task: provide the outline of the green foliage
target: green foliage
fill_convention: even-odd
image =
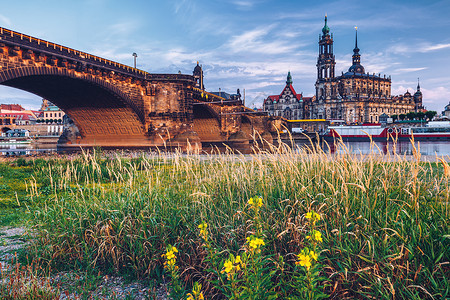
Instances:
[[[427,118],[427,119],[431,121],[434,117],[435,115],[436,117],[437,112],[435,111],[426,111],[425,114]]]
[[[297,255],[306,247],[312,248],[305,236],[308,229],[302,217],[314,207],[326,218],[313,229],[322,232],[323,242],[318,262],[310,267],[310,281],[322,292],[334,298],[427,298],[444,299],[450,297],[449,272],[450,235],[449,228],[450,169],[447,162],[421,163],[417,157],[388,159],[372,154],[362,158],[346,153],[331,156],[320,151],[290,151],[281,147],[272,153],[253,154],[251,158],[237,155],[185,156],[179,154],[155,156],[149,155],[133,159],[116,156],[86,153],[69,159],[29,160],[0,164],[1,187],[0,192],[8,210],[33,217],[36,239],[28,251],[53,269],[99,270],[103,273],[128,275],[133,278],[161,277],[165,245],[175,245],[179,251],[177,262],[181,282],[189,287],[198,280],[208,300],[212,295],[229,295],[227,274],[221,273],[226,260],[247,259],[243,254],[248,236],[260,238],[266,243],[255,257],[255,264],[248,278],[262,277],[265,291],[273,291],[286,298],[307,276],[301,266],[295,264]],[[208,223],[209,241],[217,252],[208,252],[198,236],[198,224]],[[255,217],[256,210],[244,209],[251,195],[260,195],[264,201],[259,217]],[[238,275],[236,285],[244,286],[240,280],[244,277]],[[293,283],[295,271],[299,274]]]
[[[406,116],[409,120],[413,120],[417,118],[418,116],[416,112],[410,112],[406,114]]]

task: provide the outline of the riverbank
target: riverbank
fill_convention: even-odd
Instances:
[[[358,299],[379,297],[420,299],[431,295],[436,298],[448,298],[450,270],[449,255],[449,191],[450,168],[444,159],[425,160],[418,154],[408,157],[394,156],[390,159],[378,154],[358,155],[347,153],[328,154],[316,149],[292,151],[285,146],[273,152],[248,155],[219,154],[215,155],[150,154],[118,153],[114,152],[74,155],[49,159],[6,160],[0,163],[1,175],[7,182],[1,191],[2,208],[18,216],[2,225],[18,224],[33,228],[35,238],[20,259],[26,265],[25,256],[41,258],[42,269],[50,272],[68,272],[77,269],[89,273],[143,280],[148,286],[160,283],[163,275],[170,278],[164,265],[168,245],[176,245],[176,264],[182,289],[177,295],[189,293],[194,282],[200,282],[205,296],[221,294],[228,298],[232,292],[227,284],[232,282],[228,270],[235,273],[236,289],[243,288],[245,275],[241,270],[223,269],[231,254],[241,256],[258,255],[262,265],[256,269],[248,262],[241,267],[253,268],[265,282],[263,286],[255,286],[255,293],[263,291],[281,298],[302,293],[293,280],[306,280],[309,271],[296,259],[306,247],[312,248],[308,213],[317,212],[321,219],[313,227],[322,237],[314,243],[318,256],[310,268],[316,272],[316,291],[337,299],[347,298]],[[255,247],[261,252],[251,252],[248,241],[252,236],[262,240],[264,245]],[[213,260],[209,255],[208,242],[216,252]],[[248,201],[260,197],[260,207]],[[206,231],[199,229],[200,224],[207,224]],[[12,179],[20,175],[20,185]]]

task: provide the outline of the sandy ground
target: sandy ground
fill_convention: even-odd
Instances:
[[[97,286],[91,291],[88,299],[134,299],[141,300],[148,299],[165,300],[169,299],[167,291],[167,284],[162,284],[158,287],[152,289],[141,282],[126,282],[121,276],[103,276],[98,282]],[[0,256],[1,272],[5,273],[11,266],[11,260],[14,258],[16,251],[27,246],[30,242],[26,234],[26,228],[22,227],[5,227],[0,229]],[[83,277],[73,272],[61,272],[51,276],[49,279],[53,288],[59,286],[59,300],[74,299],[78,299],[82,298],[73,291],[78,282],[82,281]]]

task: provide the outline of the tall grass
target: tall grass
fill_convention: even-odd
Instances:
[[[119,273],[141,278],[161,276],[163,261],[161,256],[169,244],[178,247],[180,273],[186,282],[202,281],[204,287],[209,288],[206,279],[211,277],[204,269],[205,254],[196,227],[203,222],[207,223],[215,243],[222,249],[236,252],[245,242],[253,221],[245,212],[246,201],[255,194],[265,199],[261,212],[267,252],[283,258],[289,267],[294,265],[295,256],[304,245],[305,227],[302,221],[304,214],[313,209],[321,214],[324,219],[319,228],[324,235],[323,274],[327,279],[325,292],[335,299],[372,298],[420,299],[427,298],[441,299],[450,296],[449,184],[450,174],[448,163],[441,159],[431,163],[421,162],[417,151],[412,159],[400,156],[354,155],[347,151],[333,155],[326,153],[319,147],[293,150],[282,143],[280,147],[246,156],[229,153],[209,155],[185,155],[178,153],[152,155],[148,154],[135,159],[127,159],[119,156],[106,158],[97,154],[83,153],[80,159],[60,161],[38,171],[35,177],[27,183],[30,197],[41,204],[34,212],[34,227],[36,239],[31,250],[54,268],[96,268],[108,273]]]

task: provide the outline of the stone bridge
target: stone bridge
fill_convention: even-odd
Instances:
[[[78,129],[75,133],[67,133],[60,140],[60,147],[65,148],[93,147],[97,146],[108,148],[184,147],[191,145],[199,148],[208,144],[225,143],[232,147],[239,147],[249,143],[252,134],[256,133],[271,141],[271,132],[276,131],[275,124],[279,125],[279,121],[260,113],[255,112],[243,106],[240,99],[228,100],[205,91],[201,80],[201,86],[196,76],[177,74],[153,74],[103,58],[0,27],[0,84],[27,91],[49,100],[62,109],[73,121]]]

